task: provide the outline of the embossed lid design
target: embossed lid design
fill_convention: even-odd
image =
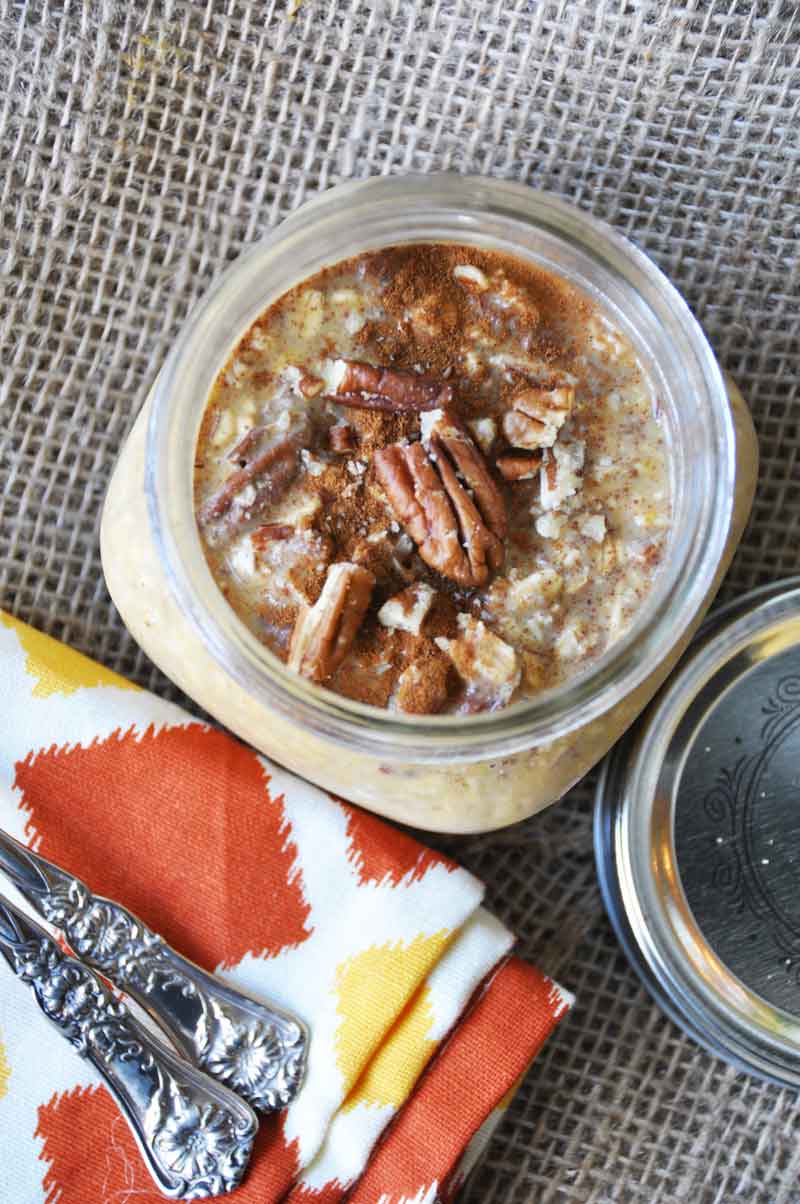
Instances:
[[[645,715],[608,757],[599,780],[595,818],[595,847],[600,881],[608,913],[631,962],[664,1010],[696,1040],[743,1069],[785,1084],[800,1086],[800,577],[752,592],[714,614]]]

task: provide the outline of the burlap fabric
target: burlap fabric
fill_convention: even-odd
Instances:
[[[443,169],[501,174],[553,190],[612,222],[651,254],[686,294],[753,408],[761,440],[762,470],[754,517],[723,591],[725,597],[800,569],[798,164],[800,21],[795,4],[761,0],[608,0],[364,1],[140,3],[0,1],[0,162],[3,288],[0,459],[0,605],[159,692],[178,696],[128,637],[104,589],[98,550],[99,509],[115,456],[178,326],[214,276],[247,245],[315,191],[350,175]],[[489,905],[521,934],[522,950],[578,993],[576,1012],[532,1072],[466,1195],[473,1202],[616,1201],[779,1204],[800,1200],[800,1162],[794,1094],[749,1079],[702,1052],[653,1006],[626,964],[604,916],[593,869],[590,780],[562,803],[518,830],[457,842],[456,853],[489,883]]]

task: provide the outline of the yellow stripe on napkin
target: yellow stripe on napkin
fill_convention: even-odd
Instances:
[[[427,1036],[435,1021],[430,990],[424,985],[399,1018],[342,1107],[343,1112],[350,1111],[358,1105],[389,1106],[399,1109],[409,1095],[418,1077],[438,1043]]]
[[[444,929],[429,936],[421,934],[409,943],[398,942],[369,948],[343,963],[337,971],[338,1013],[341,1019],[336,1036],[337,1063],[343,1076],[346,1091],[353,1087],[364,1065],[364,1051],[372,1049],[387,1030],[416,985],[422,983],[441,956],[454,934]]]
[[[33,697],[45,698],[57,693],[70,696],[79,689],[107,685],[138,691],[138,686],[71,648],[0,611],[0,623],[14,631],[27,655],[25,668],[27,673],[38,680],[32,692]]]

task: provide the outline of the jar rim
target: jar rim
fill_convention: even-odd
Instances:
[[[728,535],[734,502],[735,433],[722,374],[704,334],[682,297],[654,263],[624,236],[561,198],[504,179],[440,174],[372,178],[341,184],[309,201],[231,264],[188,317],[155,383],[147,434],[145,485],[152,534],[172,594],[217,663],[256,701],[339,745],[416,763],[500,758],[554,740],[602,715],[640,684],[666,656],[682,633],[674,617],[678,606],[686,628],[710,590]],[[506,247],[510,253],[531,259],[530,240],[535,238],[539,263],[558,251],[551,270],[572,277],[579,288],[591,292],[577,265],[592,264],[614,294],[622,321],[635,331],[641,323],[668,346],[682,372],[684,404],[696,406],[703,456],[699,498],[670,549],[670,563],[663,565],[635,621],[602,655],[569,680],[500,710],[469,715],[406,716],[348,699],[291,673],[240,620],[215,584],[204,556],[194,516],[192,474],[196,434],[213,380],[237,341],[259,313],[291,287],[326,266],[363,251],[401,242],[447,241]],[[353,245],[354,230],[359,247],[344,254],[336,250]]]

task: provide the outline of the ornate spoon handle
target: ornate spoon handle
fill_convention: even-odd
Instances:
[[[213,1081],[152,1037],[128,1011],[124,1004],[115,1000],[96,975],[79,961],[65,955],[46,933],[0,896],[0,952],[19,978],[30,986],[41,1010],[84,1057],[100,1072],[131,1128],[146,1163],[160,1190],[167,1196],[194,1199],[212,1197],[235,1190],[245,1175],[258,1122],[251,1108],[233,1092]]]
[[[256,1001],[225,985],[176,952],[129,911],[117,903],[92,894],[83,883],[0,831],[0,867],[38,913],[64,933],[72,949],[87,963],[136,1000],[169,1035],[177,1047],[191,1061],[247,1099],[257,1109],[266,1113],[286,1106],[298,1091],[305,1070],[307,1035],[305,1027],[290,1015]]]

